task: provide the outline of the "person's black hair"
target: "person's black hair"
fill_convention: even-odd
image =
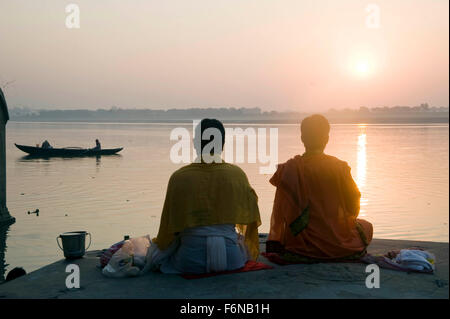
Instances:
[[[201,138],[200,147],[201,145],[201,152],[203,155],[203,150],[205,146],[211,142],[214,138],[212,135],[211,138],[203,138],[203,132],[208,129],[210,128],[214,128],[218,130],[219,130],[220,134],[221,134],[222,150],[225,142],[225,129],[223,125],[219,120],[215,119],[210,119],[206,118],[202,120],[201,121],[196,128],[196,139]]]
[[[26,275],[26,271],[21,267],[16,267],[9,271],[6,277],[5,282],[7,282],[22,276]]]
[[[328,142],[330,129],[330,125],[327,119],[323,115],[315,114],[305,118],[301,123],[301,138],[304,144],[306,149],[321,149],[323,150]]]

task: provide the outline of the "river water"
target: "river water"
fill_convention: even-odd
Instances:
[[[183,124],[69,123],[30,123],[8,122],[7,130],[7,206],[17,221],[8,228],[0,230],[0,242],[6,246],[4,266],[9,270],[16,266],[24,267],[29,272],[63,257],[55,238],[65,231],[86,230],[92,234],[92,249],[102,249],[122,239],[124,235],[135,236],[157,233],[167,182],[172,172],[183,165],[172,163],[169,152],[176,142],[170,140],[171,130],[183,126],[191,133],[192,125]],[[352,168],[352,174],[362,193],[360,216],[372,222],[374,226],[374,236],[378,238],[404,239],[448,242],[449,228],[448,224],[449,214],[448,198],[449,186],[449,125],[384,125],[332,125],[329,143],[325,152],[345,160]],[[46,139],[55,147],[75,146],[94,147],[96,138],[100,139],[103,148],[125,147],[121,155],[83,158],[28,159],[13,144],[36,145]],[[260,168],[266,166],[257,158],[256,163],[237,163],[247,174],[250,182],[258,194],[262,221],[260,232],[268,232],[275,188],[268,182],[271,174],[260,174]],[[268,124],[240,124],[227,127],[263,129],[269,134],[269,128],[278,128],[278,161],[282,162],[297,154],[304,153],[298,125]],[[40,209],[39,216],[26,213]]]

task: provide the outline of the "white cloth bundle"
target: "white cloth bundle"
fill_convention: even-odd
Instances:
[[[105,276],[114,278],[138,276],[140,274],[146,263],[146,257],[151,246],[151,240],[149,235],[139,237],[126,240],[123,245],[111,258],[108,264],[103,268],[102,272]]]
[[[414,250],[402,249],[393,261],[395,261],[399,266],[403,268],[417,271],[428,272],[433,272],[435,269],[434,260],[435,262],[435,256],[427,251],[419,250]]]

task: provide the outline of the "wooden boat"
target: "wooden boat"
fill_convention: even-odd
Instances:
[[[47,149],[39,147],[27,146],[23,145],[15,144],[16,147],[22,151],[32,156],[51,157],[66,157],[89,156],[112,155],[119,152],[124,148],[104,149],[88,149],[75,147],[57,148],[47,148]]]

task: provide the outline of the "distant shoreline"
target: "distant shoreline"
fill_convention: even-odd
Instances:
[[[92,120],[86,119],[11,119],[10,122],[23,123],[87,123],[112,124],[116,123],[125,124],[174,124],[178,123],[183,124],[192,124],[193,119],[157,119],[153,120],[131,119],[107,119],[103,120],[99,119]],[[449,118],[438,117],[436,118],[400,118],[378,119],[340,119],[328,118],[331,124],[449,124]],[[301,122],[301,118],[297,119],[220,119],[223,123],[236,124],[248,123],[249,124],[297,124]]]
[[[257,107],[253,108],[200,108],[178,109],[124,109],[118,108],[90,110],[86,109],[48,110],[33,110],[25,107],[23,108],[11,108],[10,113],[10,120],[20,122],[64,122],[127,123],[190,123],[194,120],[199,120],[205,118],[215,118],[227,123],[282,124],[293,124],[300,123],[302,119],[315,112],[281,111],[264,111]],[[362,107],[358,109],[330,109],[325,112],[319,112],[328,118],[330,123],[339,124],[408,124],[449,123],[449,107],[430,107],[427,103],[423,103],[419,106],[412,106],[376,107],[372,108]]]

